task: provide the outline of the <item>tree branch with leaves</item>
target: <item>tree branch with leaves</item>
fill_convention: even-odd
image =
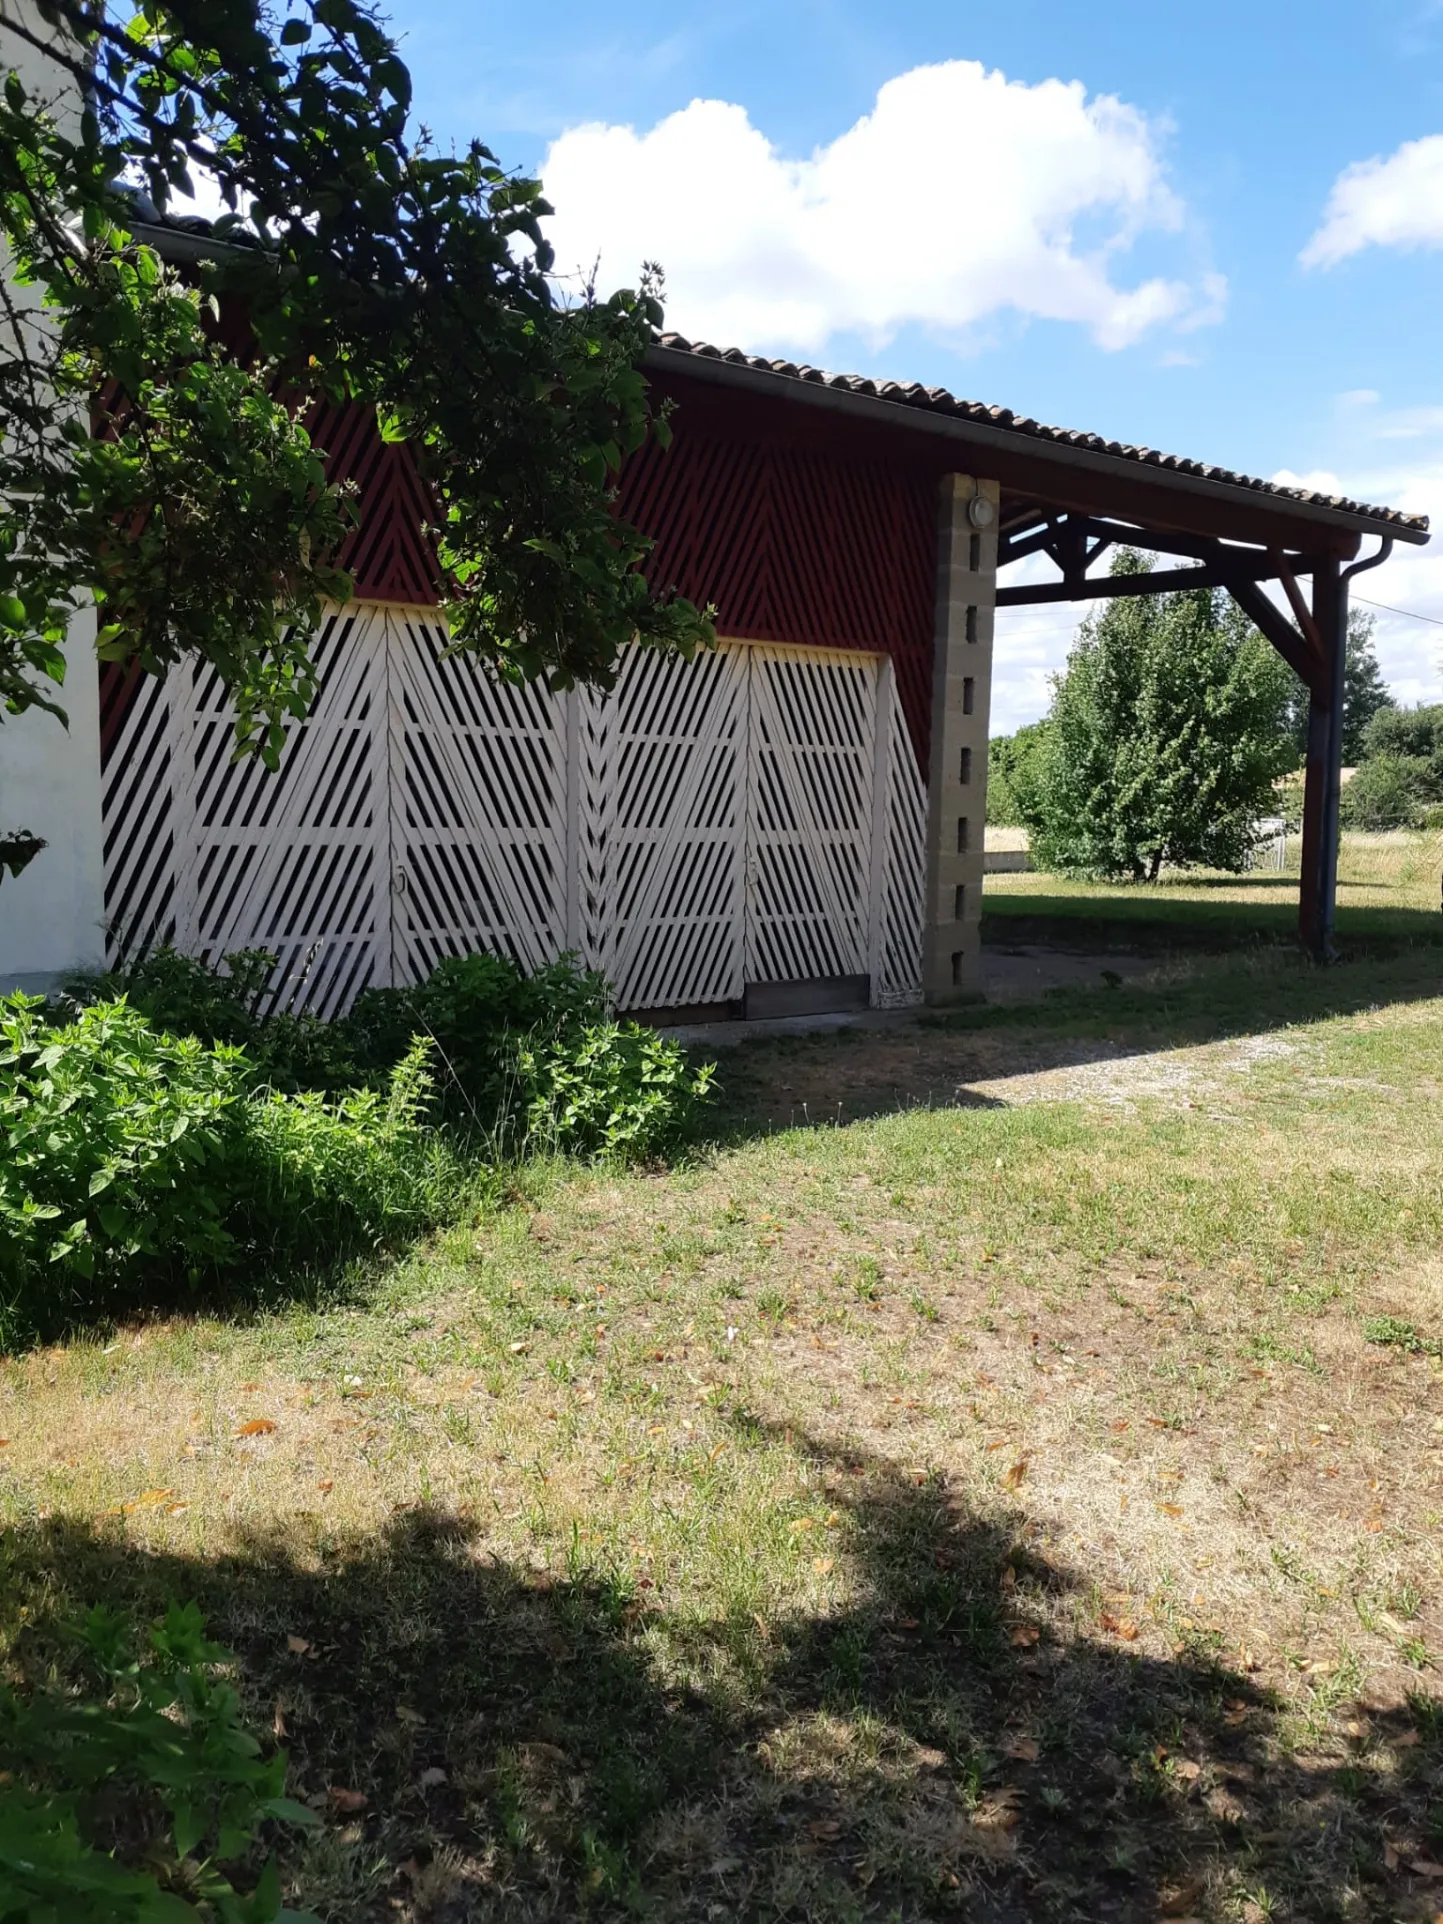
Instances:
[[[72,125],[61,125],[10,71],[0,104],[0,239],[13,264],[0,319],[0,399],[9,429],[0,452],[0,699],[12,715],[35,705],[59,712],[69,621],[87,598],[98,605],[100,654],[160,673],[190,655],[218,669],[236,705],[240,747],[274,759],[316,693],[307,642],[323,601],[350,594],[337,562],[346,508],[303,424],[320,399],[372,408],[385,437],[408,442],[436,506],[436,546],[452,643],[511,677],[610,684],[628,642],[690,651],[713,638],[707,614],[681,598],[651,592],[639,568],[650,544],[616,512],[615,485],[625,458],[668,424],[650,408],[640,362],[661,318],[655,279],[606,300],[557,292],[539,183],[507,173],[481,143],[448,153],[410,124],[411,79],[380,19],[355,0],[167,0],[116,13],[105,0],[4,1],[5,28],[55,64],[87,103]],[[164,259],[137,210],[139,189],[164,219],[204,175],[224,205],[200,259],[181,270]],[[221,313],[245,315],[247,348],[236,353]]]

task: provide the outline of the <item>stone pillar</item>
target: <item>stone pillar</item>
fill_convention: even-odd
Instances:
[[[977,997],[982,991],[979,929],[981,906],[1000,489],[997,482],[953,474],[942,478],[939,508],[938,575],[932,695],[922,983],[927,1003],[934,1005]]]

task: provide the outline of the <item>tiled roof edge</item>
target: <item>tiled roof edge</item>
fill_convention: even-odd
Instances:
[[[750,355],[739,349],[723,349],[673,333],[659,335],[656,345],[671,351],[886,401],[1022,435],[1043,442],[1111,456],[1228,486],[1249,490],[1281,500],[1343,513],[1427,536],[1430,517],[1277,483],[1191,459],[1038,422],[1007,409],[956,398],[948,389],[831,373],[808,365]]]

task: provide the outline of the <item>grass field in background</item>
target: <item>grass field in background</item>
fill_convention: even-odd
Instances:
[[[1075,882],[1038,872],[988,876],[984,889],[984,924],[988,939],[1100,943],[1105,946],[1224,947],[1248,940],[1291,941],[1297,930],[1299,839],[1292,835],[1287,843],[1288,865],[1281,871],[1262,867],[1243,877],[1205,872],[1166,873],[1157,885]],[[1342,837],[1337,925],[1339,943],[1374,947],[1418,942],[1443,944],[1443,835],[1400,832],[1374,835],[1349,834]]]
[[[1254,941],[1239,955],[1164,956],[1149,980],[875,1031],[747,1044],[725,1055],[713,1137],[668,1170],[525,1169],[508,1199],[390,1268],[236,1322],[210,1317],[107,1332],[0,1364],[0,1640],[18,1673],[62,1660],[62,1619],[80,1603],[195,1596],[238,1652],[253,1713],[292,1749],[294,1789],[326,1817],[315,1839],[285,1848],[292,1898],[332,1919],[812,1919],[1425,1920],[1443,1906],[1443,957],[1422,944],[1320,970]],[[1382,897],[1367,913],[1424,915],[1428,855],[1349,848],[1351,886]],[[1109,904],[1115,896],[1005,877],[1006,898]],[[1214,906],[1206,885],[1167,902]]]

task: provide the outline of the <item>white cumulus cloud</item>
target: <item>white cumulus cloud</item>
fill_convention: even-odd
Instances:
[[[1079,324],[1105,349],[1124,347],[1158,325],[1197,326],[1219,319],[1226,290],[1221,276],[1127,278],[1121,257],[1143,234],[1182,231],[1185,211],[1168,183],[1160,151],[1162,130],[1135,107],[1058,80],[1023,86],[970,61],[913,68],[883,86],[870,113],[806,158],[784,156],[736,103],[699,99],[647,130],[595,123],[574,127],[551,144],[542,169],[547,196],[559,210],[548,226],[561,274],[598,268],[605,287],[633,282],[643,261],[659,261],[666,273],[668,323],[681,332],[750,348],[815,353],[837,333],[858,333],[879,348],[910,323],[955,342],[1002,311]]]
[[[1330,267],[1372,244],[1405,249],[1443,246],[1443,135],[1432,135],[1402,144],[1391,156],[1373,158],[1350,166],[1335,181],[1321,225],[1299,257],[1306,267]]]

